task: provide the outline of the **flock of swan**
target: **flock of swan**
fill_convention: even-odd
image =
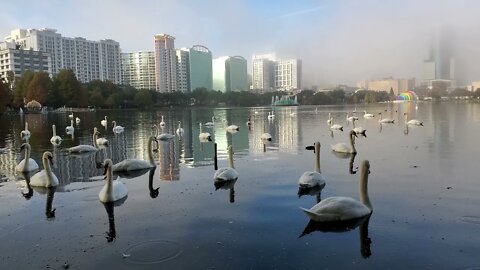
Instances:
[[[361,218],[370,215],[373,209],[368,194],[368,177],[370,169],[370,164],[368,160],[363,160],[360,165],[359,200],[348,197],[334,196],[322,200],[318,199],[316,204],[309,209],[301,208],[311,220],[318,222],[338,222]],[[153,155],[152,145],[156,143],[158,149],[159,141],[169,141],[176,136],[183,137],[184,131],[179,120],[175,134],[161,132],[166,124],[162,115],[159,127],[155,125],[156,133],[148,138],[148,159],[126,159],[114,164],[110,158],[103,161],[104,174],[106,182],[98,194],[99,200],[104,203],[117,201],[126,197],[128,193],[127,186],[117,177],[114,181],[114,172],[134,171],[155,168],[156,164]],[[298,181],[299,188],[305,192],[314,189],[318,191],[323,189],[327,182],[321,171],[320,164],[320,142],[316,142],[313,146],[307,146],[306,150],[313,150],[315,155],[314,171],[305,171],[300,177]],[[43,152],[42,161],[43,169],[30,177],[30,185],[38,187],[56,187],[60,182],[52,170],[53,155],[50,151]],[[331,146],[332,152],[354,155],[358,152],[355,147],[355,139],[360,135],[366,137],[366,130],[361,127],[356,127],[355,123],[359,118],[354,115],[346,114],[347,123],[352,123],[353,127],[348,133],[349,143],[338,143]],[[232,186],[239,179],[239,174],[234,166],[232,145],[228,145],[227,149],[228,157],[228,166],[216,170],[213,177],[216,186]],[[21,145],[20,149],[25,152],[24,158],[14,169],[19,172],[31,172],[39,170],[39,166],[36,161],[31,158],[31,147],[28,141],[31,135],[26,121],[25,130],[21,130],[20,137],[26,142]],[[107,138],[97,137],[101,134],[95,126],[92,136],[92,145],[79,145],[66,149],[70,153],[93,152],[109,145]],[[211,128],[215,125],[215,117],[212,117],[211,122],[199,123],[199,142],[212,142],[211,133],[203,131],[203,126]],[[338,130],[343,131],[343,126],[336,124],[330,112],[327,123],[330,130]],[[62,142],[62,138],[56,134],[56,126],[52,125],[52,135],[50,142],[54,145],[58,145]],[[225,131],[231,133],[239,132],[240,126],[228,124],[227,120],[223,120]],[[405,125],[423,126],[423,122],[415,119],[408,119],[408,113],[404,113]],[[112,131],[116,134],[121,133],[126,129],[112,121]],[[379,124],[395,124],[393,119],[385,118],[379,113],[380,117]],[[73,114],[69,115],[71,125],[66,127],[66,133],[71,135],[74,131],[73,122]],[[264,143],[272,140],[272,136],[265,131],[260,138]],[[363,117],[367,119],[375,118],[375,115],[365,111]],[[99,123],[107,129],[108,123],[107,116]],[[273,120],[275,116],[273,112],[268,112],[267,120]],[[250,116],[245,124],[250,128],[252,124]],[[75,122],[79,123],[81,119],[77,117]]]

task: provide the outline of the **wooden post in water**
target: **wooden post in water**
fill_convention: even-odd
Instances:
[[[218,170],[217,150],[217,143],[214,143],[214,169],[217,170]]]

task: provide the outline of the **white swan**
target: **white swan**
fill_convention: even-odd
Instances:
[[[310,219],[319,222],[345,221],[363,217],[372,213],[373,209],[368,194],[368,177],[370,165],[368,159],[361,162],[361,169],[359,185],[359,193],[360,201],[354,199],[349,197],[330,197],[323,200],[309,209],[301,208],[307,215]]]
[[[97,136],[99,133],[96,129],[95,127],[94,130],[93,135],[92,137],[93,141],[93,145],[79,145],[74,147],[69,148],[66,150],[70,153],[81,153],[97,151],[99,149],[96,147],[97,145]]]
[[[107,115],[106,117],[105,115],[104,120],[101,120],[101,125],[105,127],[106,128],[108,123],[107,119]]]
[[[163,127],[165,126],[164,117],[162,114],[161,118],[160,127],[164,128]]]
[[[100,133],[97,128],[98,127],[94,127],[94,137],[93,139],[96,147],[98,148],[99,145],[104,146],[108,146],[109,142],[108,140],[102,137],[103,138],[98,138],[98,135],[100,135]]]
[[[112,121],[113,125],[114,125],[113,129],[112,129],[114,133],[120,133],[124,132],[124,127],[118,125],[117,127],[116,121]]]
[[[235,125],[228,125],[228,121],[225,119],[223,120],[225,127],[226,131],[232,133],[239,131],[239,126]]]
[[[333,118],[330,118],[330,122],[329,126],[330,124],[329,128],[332,130],[338,130],[343,131],[343,126],[338,124],[334,124],[333,122]]]
[[[246,123],[246,124],[249,128],[252,124],[251,121],[251,119],[249,116],[248,119]]]
[[[272,141],[272,136],[270,135],[271,134],[266,132],[261,135],[261,140],[264,141]]]
[[[53,187],[58,185],[59,183],[58,179],[51,169],[51,165],[53,165],[53,156],[51,152],[46,151],[43,155],[42,160],[44,169],[37,173],[33,175],[30,179],[30,186],[43,187]]]
[[[229,167],[224,167],[220,168],[215,172],[214,176],[214,180],[219,181],[230,181],[238,179],[239,174],[238,173],[234,168],[233,159],[233,149],[232,145],[229,145],[227,149],[228,155],[228,163]]]
[[[73,113],[72,113],[67,116],[71,119],[75,118],[74,117]]]
[[[352,122],[353,128],[352,130],[354,131],[356,135],[360,135],[360,134],[364,136],[364,137],[368,137],[366,135],[366,130],[364,128],[360,127],[356,127],[354,122],[358,120],[353,120]]]
[[[423,122],[415,119],[408,120],[408,113],[405,112],[404,114],[405,116],[405,124],[419,126],[423,126]]]
[[[210,122],[206,122],[204,125],[205,127],[210,128],[214,127],[215,123],[215,116],[212,116],[211,120],[212,118],[212,121]]]
[[[268,114],[267,119],[272,120],[275,118],[275,114],[274,116],[273,112],[268,112]]]
[[[327,124],[330,126],[332,122],[332,120],[331,113],[328,114]]]
[[[36,170],[40,169],[36,161],[31,158],[30,159],[31,151],[31,147],[29,143],[25,143],[21,145],[20,150],[20,151],[25,150],[25,156],[23,160],[15,167],[15,170],[19,172],[27,172]]]
[[[52,128],[53,134],[50,140],[50,142],[54,145],[58,145],[62,142],[62,138],[56,134],[56,126],[54,125],[52,125]]]
[[[346,115],[346,119],[348,122],[352,122],[356,120],[358,120],[360,119],[356,116],[349,116],[349,115],[348,111]]]
[[[383,124],[384,123],[394,123],[395,120],[390,118],[382,118],[382,113],[379,113],[380,117],[379,123]]]
[[[78,117],[76,117],[75,120],[76,124],[79,124],[81,121],[82,120]]]
[[[74,132],[73,120],[72,118],[70,126],[67,126],[65,129],[66,133],[69,134],[73,134]]]
[[[307,171],[302,174],[302,175],[299,179],[299,186],[302,188],[312,188],[316,186],[318,186],[322,188],[324,187],[326,182],[324,177],[321,173],[320,166],[320,143],[316,141],[314,150],[315,154],[315,171]]]
[[[155,141],[158,145],[158,141],[154,136],[150,136],[148,142],[147,148],[148,156],[148,161],[139,159],[126,159],[118,163],[117,163],[112,167],[113,171],[128,171],[137,170],[156,167],[155,161],[153,157],[152,148],[152,142],[154,142]]]
[[[29,139],[31,134],[29,130],[28,129],[28,122],[25,122],[25,128],[24,130],[20,132],[20,136],[22,140],[27,140]]]
[[[153,126],[156,130],[156,136],[157,140],[162,141],[169,141],[175,137],[175,135],[167,133],[160,133],[160,130],[157,125],[154,124]]]
[[[370,113],[367,113],[365,110],[364,113],[363,117],[366,119],[374,118],[374,115]]]
[[[356,133],[352,130],[351,130],[349,134],[350,142],[350,147],[345,143],[338,143],[334,145],[331,146],[332,150],[336,152],[343,153],[352,153],[350,154],[357,153],[357,152],[355,148],[354,141],[354,137],[357,137]]]
[[[184,130],[181,126],[181,121],[178,121],[178,129],[177,127],[176,133],[179,137],[183,137],[184,133]]]
[[[105,203],[108,202],[112,202],[117,201],[127,196],[128,192],[127,188],[124,183],[118,180],[119,179],[113,180],[112,165],[112,160],[106,159],[104,162],[104,172],[105,178],[107,182],[103,187],[99,193],[99,197],[100,201]]]
[[[200,142],[203,142],[212,141],[210,133],[206,132],[203,132],[202,129],[202,123],[199,123],[200,126],[199,137]]]

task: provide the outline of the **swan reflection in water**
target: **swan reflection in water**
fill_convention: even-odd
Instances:
[[[350,158],[349,165],[349,173],[352,174],[352,175],[357,173],[358,169],[358,168],[357,166],[354,170],[354,164],[355,158],[357,154],[355,153],[356,154],[352,154]]]
[[[45,213],[47,220],[53,220],[55,217],[55,213],[56,209],[52,207],[55,192],[57,187],[33,187],[34,190],[39,194],[46,194],[47,198],[46,197]]]
[[[224,190],[229,190],[229,201],[230,203],[234,203],[235,201],[235,193],[234,186],[237,180],[238,179],[234,179],[232,180],[215,180],[214,182],[215,190],[223,189]]]
[[[25,183],[26,183],[25,187],[27,188],[27,192],[24,192],[22,189],[21,192],[22,196],[27,200],[28,200],[32,197],[34,192],[33,191],[32,187],[30,185],[30,180],[31,174],[28,172],[22,172],[24,173],[20,173],[21,178],[25,179]],[[35,173],[34,171],[33,173]]]
[[[334,233],[341,233],[350,231],[356,229],[358,226],[359,228],[360,253],[363,258],[369,258],[372,254],[371,249],[371,245],[372,241],[369,237],[369,233],[368,228],[371,215],[369,215],[356,219],[346,221],[326,222],[318,222],[311,219],[299,237],[300,238],[316,231],[327,233],[331,232]]]
[[[107,240],[107,242],[113,242],[116,238],[115,218],[114,215],[114,207],[120,206],[121,205],[126,201],[127,197],[125,197],[121,199],[113,202],[108,202],[102,203],[104,206],[107,213],[109,225],[109,229],[105,237]]]
[[[298,191],[297,193],[299,198],[305,195],[314,196],[316,197],[316,201],[318,204],[321,200],[321,191],[323,188],[322,186],[316,185],[316,186],[308,188],[309,187],[305,187],[299,186]]]
[[[149,180],[148,185],[150,197],[153,199],[158,197],[159,193],[159,187],[155,188],[153,186],[153,179],[156,169],[156,167],[155,167],[151,169],[150,168],[149,176]]]

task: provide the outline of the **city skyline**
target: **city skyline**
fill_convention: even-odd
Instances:
[[[240,55],[250,60],[253,54],[274,52],[287,58],[303,59],[304,86],[333,85],[340,83],[354,84],[360,80],[369,80],[393,76],[404,78],[422,78],[423,62],[428,56],[429,33],[438,25],[447,24],[457,32],[456,37],[458,43],[463,44],[461,50],[468,61],[465,68],[465,76],[468,81],[480,79],[474,76],[480,71],[475,63],[480,57],[476,35],[480,30],[475,29],[480,19],[474,14],[480,4],[474,1],[414,1],[404,1],[400,3],[377,1],[311,1],[303,0],[293,4],[288,1],[263,2],[247,1],[229,1],[225,3],[184,1],[169,1],[161,3],[117,1],[104,1],[100,3],[88,1],[74,2],[49,1],[45,3],[26,1],[29,6],[28,12],[16,3],[3,3],[0,19],[0,33],[5,38],[13,28],[54,28],[66,36],[76,37],[81,36],[90,40],[113,39],[121,44],[122,52],[152,51],[151,37],[160,33],[169,33],[176,37],[176,47],[181,48],[201,44],[209,48],[214,58],[226,55]],[[76,25],[72,20],[83,22]],[[252,68],[249,60],[249,73]],[[68,10],[76,10],[73,14]]]

